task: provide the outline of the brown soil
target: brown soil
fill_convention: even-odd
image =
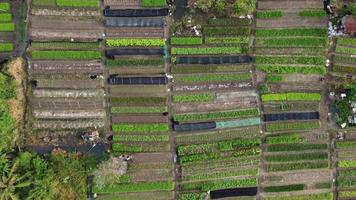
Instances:
[[[173,86],[173,91],[178,92],[195,91],[214,90],[220,90],[239,89],[245,89],[243,90],[253,89],[253,85],[252,82],[241,82],[238,81],[234,82],[229,82],[209,83],[205,83],[189,85],[179,85],[177,84]]]
[[[34,98],[30,100],[33,109],[40,109],[47,110],[45,109],[58,110],[69,109],[73,110],[90,109],[103,109],[104,107],[104,103],[102,99],[93,99],[95,98],[87,99],[62,99],[42,98]]]
[[[290,0],[286,1],[280,0],[259,0],[258,3],[258,9],[262,9],[260,10],[267,9],[277,9],[286,10],[291,9],[295,10],[300,9],[317,8],[321,8],[324,6],[323,5],[322,1],[318,0]]]
[[[112,123],[151,123],[167,123],[168,120],[166,116],[148,115],[132,115],[126,114],[124,115],[112,115],[111,120],[112,118]]]
[[[141,153],[133,154],[132,157],[133,162],[138,163],[148,163],[161,162],[165,162],[170,163],[172,159],[172,153],[168,152],[164,153]]]

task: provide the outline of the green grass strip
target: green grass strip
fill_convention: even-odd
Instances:
[[[43,59],[62,60],[90,60],[97,59],[101,58],[101,52],[99,51],[35,51],[31,52],[32,59]]]
[[[282,17],[283,15],[282,11],[278,10],[259,10],[261,11],[257,11],[256,16],[256,18],[261,19],[278,18]]]
[[[171,50],[171,54],[174,55],[194,55],[199,54],[203,55],[214,54],[239,54],[243,52],[243,50],[239,47],[199,47],[197,48],[172,48]]]
[[[31,49],[42,50],[82,50],[95,49],[99,49],[100,47],[100,43],[94,42],[32,42],[31,45]]]
[[[243,110],[220,112],[203,113],[191,114],[186,114],[174,115],[173,117],[175,121],[185,122],[186,121],[198,121],[217,120],[231,119],[244,118],[258,116],[259,114],[259,110],[257,109],[249,109],[247,110]]]
[[[14,45],[11,43],[0,43],[0,52],[10,52],[14,50]]]
[[[13,23],[0,23],[0,32],[14,32],[15,30],[15,24]]]
[[[351,38],[341,37],[337,39],[337,45],[350,46],[356,46],[356,38]]]
[[[290,151],[297,151],[314,150],[318,150],[327,149],[328,147],[328,145],[326,144],[280,144],[276,145],[270,145],[267,147],[267,151],[269,152],[273,152]]]
[[[175,81],[178,82],[196,83],[199,82],[209,82],[228,81],[245,81],[250,79],[252,75],[248,74],[207,74],[209,75],[204,75],[196,76],[198,75],[185,76],[181,76],[175,77]]]
[[[320,101],[321,97],[322,96],[318,93],[280,93],[278,94],[262,94],[261,98],[263,102],[278,101]]]
[[[324,65],[325,63],[326,62],[324,57],[314,56],[256,56],[255,59],[255,63],[258,64],[295,64],[314,65]]]
[[[286,195],[281,195],[270,197],[264,197],[265,200],[333,200],[333,194],[331,193],[322,193],[320,194],[312,194],[296,195],[296,194],[285,196]]]
[[[200,37],[172,37],[171,40],[171,45],[199,45],[203,44],[203,39]]]
[[[167,5],[166,0],[141,0],[141,6],[146,7],[165,7]]]
[[[316,74],[325,75],[327,71],[325,66],[320,65],[312,66],[295,66],[267,65],[257,65],[256,68],[257,70],[262,71],[268,73],[288,74],[294,73],[307,74]]]
[[[10,9],[10,3],[5,2],[1,2],[3,3],[0,3],[0,12],[8,12]]]
[[[280,192],[297,191],[301,191],[306,189],[306,185],[302,184],[293,184],[291,185],[275,186],[268,186],[263,188],[264,192]]]
[[[276,172],[287,171],[298,170],[311,169],[315,169],[328,168],[329,166],[328,162],[303,162],[299,161],[299,162],[290,163],[286,164],[269,164],[267,167],[267,171],[270,172]]]
[[[99,7],[99,1],[97,0],[56,0],[56,4],[61,7],[76,7],[80,8],[82,7],[95,8]]]
[[[165,43],[164,39],[147,38],[141,39],[136,38],[134,39],[128,39],[125,38],[121,39],[107,39],[106,42],[106,46],[111,47],[124,47],[141,46],[145,47],[156,46],[164,46],[165,44]]]
[[[255,42],[255,45],[259,47],[326,47],[327,45],[327,38],[257,38]]]
[[[315,153],[308,153],[298,154],[280,155],[268,155],[266,156],[266,160],[269,162],[286,162],[291,161],[310,160],[327,160],[328,158],[328,153],[322,152],[317,152]]]
[[[325,10],[321,9],[309,9],[307,10],[301,10],[303,11],[299,12],[299,16],[306,17],[324,17],[328,15],[326,14]]]
[[[267,131],[277,131],[298,130],[302,130],[315,129],[320,128],[320,124],[319,121],[307,121],[303,122],[283,122],[266,124],[266,127]]]
[[[132,183],[120,184],[106,187],[102,188],[94,187],[93,191],[97,193],[114,193],[133,192],[141,192],[160,191],[170,191],[174,189],[174,183],[172,182],[145,182],[141,183]]]
[[[11,22],[12,20],[12,15],[9,13],[0,13],[0,22]]]
[[[112,107],[111,109],[111,113],[160,113],[167,112],[168,108],[166,107]]]
[[[293,28],[289,29],[260,29],[256,30],[256,37],[278,37],[285,36],[289,37],[294,36],[306,36],[323,37],[327,37],[328,33],[328,30],[325,28]]]
[[[113,131],[116,132],[165,132],[169,130],[168,124],[162,123],[158,123],[156,124],[114,124],[112,127]]]
[[[185,103],[202,102],[209,102],[214,100],[215,96],[213,93],[201,93],[203,94],[199,94],[183,95],[174,95],[173,97],[173,101],[177,103]]]

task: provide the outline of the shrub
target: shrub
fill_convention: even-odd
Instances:
[[[278,155],[268,155],[266,156],[266,160],[269,162],[286,162],[291,161],[310,160],[324,160],[328,159],[328,153],[322,152],[317,152],[315,153],[310,153],[296,154]]]
[[[283,16],[283,15],[282,11],[276,10],[263,10],[261,11],[257,11],[256,16],[256,18],[264,19],[271,18],[278,18]]]
[[[101,58],[101,52],[99,51],[35,51],[31,52],[32,59],[44,59],[63,60],[69,60],[73,59],[74,60],[91,60]]]
[[[1,138],[0,143],[0,147],[7,150],[11,149],[13,144],[13,139],[14,135],[13,135],[16,128],[16,122],[14,118],[12,116],[10,112],[9,107],[4,101],[0,101],[0,136]],[[1,86],[0,91],[4,89]],[[0,168],[1,166],[2,162],[1,164],[0,162]],[[0,93],[0,97],[2,97],[1,95]]]
[[[0,101],[2,105],[2,103],[5,103],[1,101],[2,100],[8,100],[12,98],[16,97],[16,84],[13,78],[9,76],[6,75],[0,71]]]
[[[198,75],[182,76],[177,77],[174,79],[178,82],[185,82],[189,83],[202,82],[209,82],[228,81],[241,81],[248,80],[252,77],[251,76],[250,74],[210,74],[206,75],[202,75],[196,76]]]
[[[280,144],[276,145],[270,145],[267,147],[267,151],[269,152],[273,152],[290,151],[297,151],[314,150],[318,150],[327,149],[328,147],[328,145],[326,144]]]
[[[172,37],[171,40],[171,45],[199,45],[203,44],[203,39],[200,37]]]
[[[213,54],[239,54],[243,52],[243,50],[239,47],[199,47],[197,48],[172,48],[171,50],[171,54],[174,55],[191,55],[200,54],[204,55]]]
[[[6,2],[2,2],[1,4],[0,2],[0,12],[8,12],[10,9],[10,4]]]
[[[140,192],[159,191],[170,191],[174,189],[174,183],[172,182],[143,182],[141,183],[131,183],[121,184],[110,186],[109,186],[102,188],[94,187],[93,190],[96,193],[114,193],[133,192]]]
[[[200,94],[182,95],[174,95],[173,97],[173,101],[177,103],[197,102],[209,102],[214,100],[215,96],[213,93],[202,93]]]
[[[13,23],[0,23],[0,32],[11,32],[15,31],[15,24]]]
[[[168,124],[162,123],[158,123],[156,124],[114,124],[112,127],[113,131],[116,132],[167,132],[169,129]]]
[[[0,13],[0,22],[11,22],[12,20],[12,15],[9,13]]]
[[[263,94],[261,97],[261,98],[263,102],[276,101],[320,101],[321,97],[322,96],[318,93],[281,93],[277,94]]]
[[[106,41],[106,45],[109,47],[121,47],[140,46],[146,47],[155,46],[163,46],[165,45],[165,41],[162,39],[154,39],[150,38],[140,39],[134,38],[136,39],[128,39],[122,38],[124,39],[107,39]]]
[[[320,127],[319,121],[307,121],[303,122],[283,122],[266,124],[266,127],[267,131],[273,131],[290,130],[303,130],[312,129],[316,129]]]
[[[327,37],[328,33],[327,29],[325,28],[294,28],[290,29],[257,29],[256,32],[256,37],[279,37],[284,36],[288,37],[295,36],[308,36],[323,37]]]
[[[97,0],[56,0],[56,4],[61,7],[90,7],[94,8],[99,7],[99,1]]]
[[[305,190],[306,189],[306,185],[302,184],[294,184],[290,185],[276,186],[268,186],[263,188],[264,192],[283,192],[294,191],[298,191]]]
[[[303,11],[299,12],[299,16],[306,17],[323,17],[327,16],[325,10],[321,9],[311,9],[307,10],[301,10]]]
[[[274,73],[287,74],[292,73],[311,74],[316,74],[325,75],[327,71],[325,67],[323,66],[290,66],[270,65],[257,65],[256,68],[257,70],[262,71],[268,73]]]
[[[141,5],[144,7],[164,7],[168,4],[166,4],[166,0],[141,0]]]
[[[12,43],[0,43],[0,52],[10,52],[14,50],[14,47]]]

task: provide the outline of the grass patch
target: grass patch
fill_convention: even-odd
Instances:
[[[189,183],[183,184],[182,187],[183,190],[193,190],[208,191],[221,189],[225,189],[238,187],[242,187],[253,186],[257,185],[257,179],[255,178],[248,178],[250,179],[230,180],[217,180],[210,182]]]
[[[327,39],[325,38],[257,38],[255,42],[255,45],[259,47],[325,47],[327,44]]]
[[[203,30],[203,35],[208,37],[211,36],[227,36],[231,35],[235,36],[240,35],[246,35],[246,36],[250,34],[250,28],[238,27],[239,28],[233,27],[204,27]]]
[[[299,12],[299,16],[306,17],[324,17],[328,15],[326,14],[325,10],[321,9],[309,9],[307,10],[301,10],[303,11]]]
[[[174,55],[195,55],[199,54],[203,55],[214,54],[239,54],[245,51],[242,48],[238,47],[199,47],[197,48],[172,48],[171,50],[171,54]]]
[[[136,66],[161,66],[164,64],[164,60],[162,59],[136,59],[121,59],[119,60],[106,60],[106,66],[111,67],[119,67]]]
[[[321,150],[329,148],[327,144],[279,144],[277,145],[271,145],[267,147],[267,151],[269,152],[273,152],[290,151],[297,151],[314,150]]]

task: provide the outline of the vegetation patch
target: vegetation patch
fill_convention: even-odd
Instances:
[[[257,11],[256,16],[259,19],[264,19],[275,18],[279,18],[283,16],[283,15],[282,11],[276,10],[263,10],[261,11]]]
[[[0,32],[14,32],[15,30],[15,24],[13,23],[0,23]]]
[[[0,22],[11,22],[12,20],[12,15],[9,13],[0,13]]]
[[[290,74],[292,73],[309,74],[316,74],[325,75],[327,71],[325,67],[321,65],[319,66],[293,66],[273,65],[257,65],[256,68],[257,70],[262,71],[268,73]]]
[[[303,11],[299,12],[299,16],[306,17],[326,17],[327,15],[325,11],[326,10],[320,9],[310,9],[308,10],[301,10]]]
[[[43,59],[62,60],[90,60],[97,59],[101,58],[101,52],[99,51],[35,51],[31,52],[32,59]]]
[[[267,131],[273,131],[292,130],[300,130],[315,129],[320,128],[320,124],[319,121],[307,121],[303,122],[286,122],[280,123],[282,122],[276,123],[270,123],[266,124],[266,127]]]
[[[107,39],[106,41],[106,45],[109,47],[122,47],[141,46],[146,47],[155,46],[163,46],[165,45],[165,41],[162,39],[154,39],[150,38],[140,39],[128,39],[122,38],[124,39]]]
[[[280,93],[278,94],[263,94],[261,97],[263,102],[276,101],[320,101],[321,97],[322,96],[318,93]]]
[[[324,57],[314,56],[256,56],[255,61],[256,64],[296,64],[315,65],[324,65],[325,63],[325,59]]]
[[[187,183],[182,185],[184,191],[185,190],[192,190],[209,191],[213,190],[224,189],[240,187],[254,186],[257,184],[257,180],[254,178],[248,178],[250,179],[230,180],[217,180],[210,182],[189,183]]]
[[[56,0],[56,4],[61,7],[85,7],[94,8],[99,7],[99,1],[97,0]]]
[[[174,45],[199,45],[203,44],[203,39],[200,37],[172,37],[171,40],[171,44]]]
[[[200,47],[196,48],[172,48],[171,50],[171,54],[174,55],[191,55],[200,54],[204,55],[211,54],[239,54],[243,52],[243,50],[239,47],[210,47],[202,48],[204,47]]]
[[[292,29],[257,29],[256,32],[256,37],[279,37],[284,36],[288,37],[295,36],[306,36],[323,37],[327,37],[328,33],[326,28],[294,28]]]
[[[296,162],[284,164],[269,164],[267,167],[267,171],[269,172],[288,171],[293,170],[312,169],[328,168],[329,166],[328,162],[327,161],[323,162],[302,162],[298,161],[300,162]]]
[[[199,94],[183,95],[174,95],[173,97],[173,101],[177,103],[186,103],[191,102],[189,103],[198,102],[209,102],[214,100],[215,96],[213,93],[203,93]]]
[[[300,143],[304,143],[307,141],[304,138],[296,134],[289,134],[285,135],[271,136],[267,137],[267,144],[287,144]]]
[[[144,7],[165,7],[167,5],[166,0],[141,0],[141,5]]]
[[[321,150],[329,148],[327,144],[279,144],[277,145],[270,145],[267,147],[267,151],[270,152],[290,151],[297,151],[314,150]]]
[[[198,75],[183,76],[179,76],[174,79],[178,82],[185,82],[189,83],[200,82],[208,82],[227,81],[241,81],[248,80],[252,77],[251,76],[250,74],[210,74],[206,75],[202,75],[196,76]]]
[[[276,186],[270,186],[264,187],[264,192],[283,192],[294,191],[298,191],[305,190],[306,186],[307,185],[301,184],[294,184],[290,185]]]
[[[269,162],[286,162],[291,161],[310,160],[324,160],[328,159],[328,153],[322,152],[318,152],[316,153],[309,153],[297,154],[279,155],[268,155],[266,156],[266,160]]]
[[[240,110],[234,111],[218,112],[204,113],[192,114],[188,114],[174,115],[174,117],[173,117],[175,121],[201,121],[214,120],[231,119],[242,118],[258,116],[259,114],[259,110],[257,109],[249,109],[247,110]]]
[[[111,109],[111,113],[161,113],[166,112],[168,111],[167,107],[112,107]]]
[[[0,43],[0,52],[10,52],[14,50],[14,45],[11,43]]]
[[[100,47],[100,43],[94,42],[32,42],[31,45],[31,49],[44,50],[66,50],[70,49],[75,50],[97,49],[101,48]]]

